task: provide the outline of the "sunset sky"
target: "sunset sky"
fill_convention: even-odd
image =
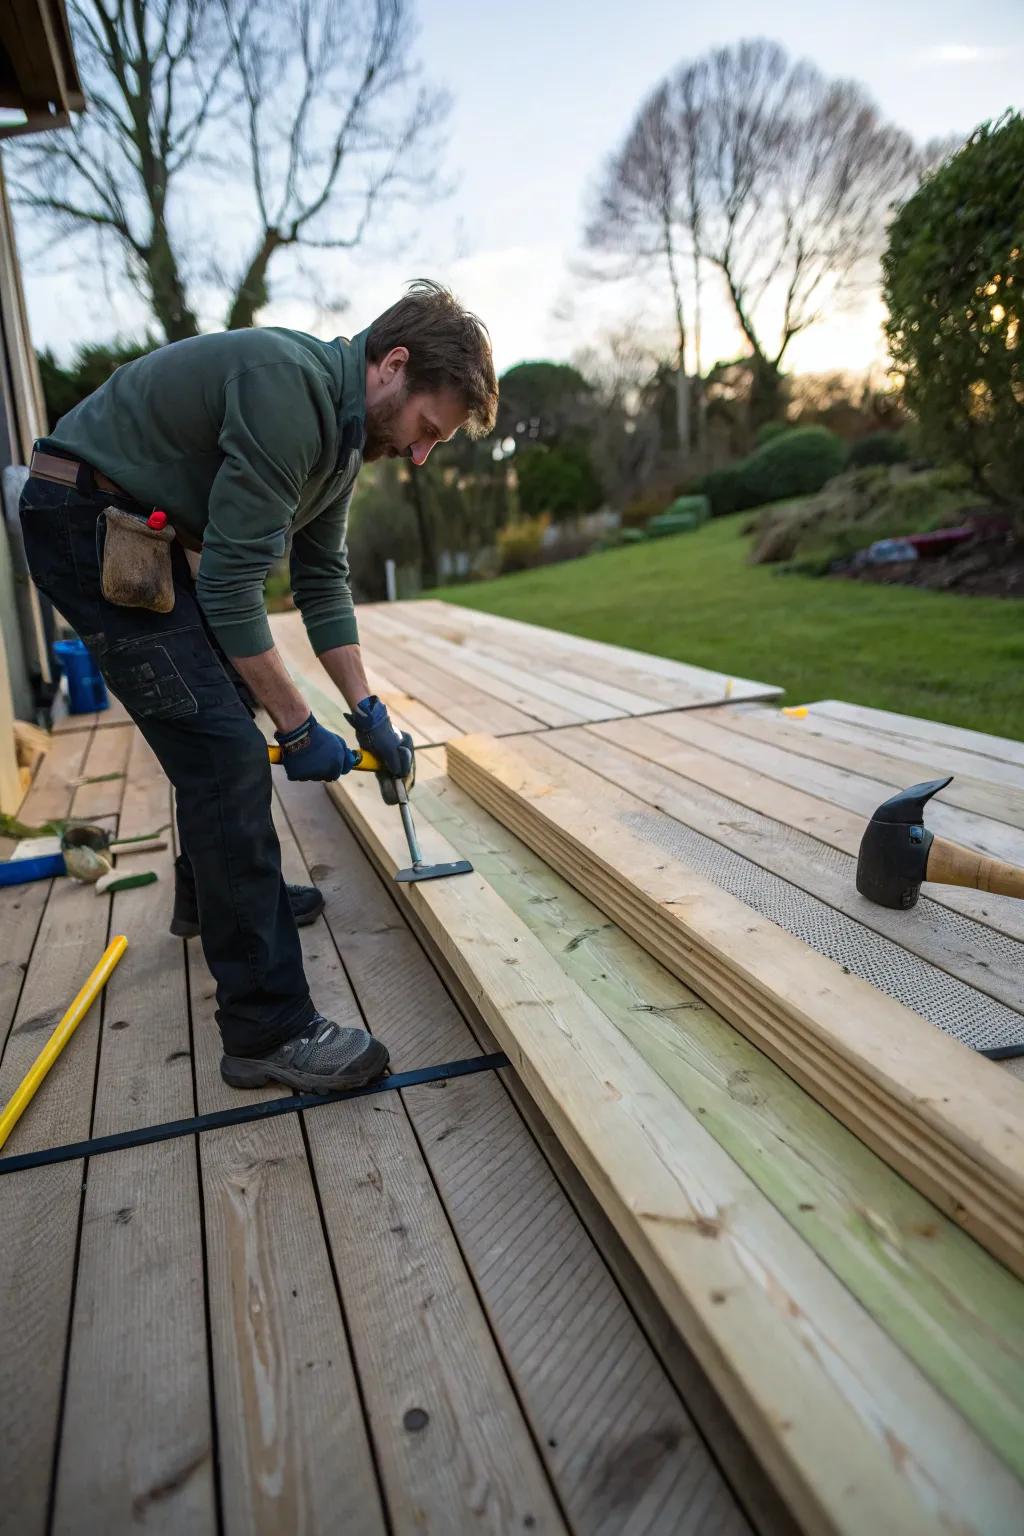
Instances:
[[[531,356],[566,358],[608,329],[626,326],[657,339],[671,334],[667,294],[652,278],[627,287],[581,284],[575,273],[588,191],[608,154],[619,144],[642,97],[669,69],[716,46],[763,34],[815,62],[825,73],[860,79],[886,114],[919,139],[967,133],[978,123],[1022,102],[1024,94],[1024,4],[1019,0],[861,0],[853,10],[797,0],[767,6],[762,0],[735,0],[726,8],[652,0],[592,0],[586,8],[543,0],[491,7],[460,0],[420,0],[418,56],[426,79],[448,88],[454,98],[445,170],[455,182],[454,192],[394,226],[382,224],[358,254],[332,253],[325,284],[348,301],[345,309],[318,311],[291,277],[261,319],[330,335],[359,329],[396,297],[405,279],[426,274],[448,281],[491,326],[499,369]],[[93,249],[83,241],[66,253],[43,247],[38,230],[21,215],[19,231],[34,339],[65,357],[80,341],[142,331],[146,310],[124,285],[82,280]],[[856,309],[831,317],[793,345],[788,364],[796,369],[866,368],[882,356],[878,294],[869,291]],[[726,306],[711,291],[707,306],[705,359],[739,350]],[[192,211],[217,218],[219,202],[211,193],[209,209]],[[212,305],[203,320],[215,329],[218,317]]]

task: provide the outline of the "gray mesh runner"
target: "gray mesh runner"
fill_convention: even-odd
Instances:
[[[633,832],[674,857],[769,920],[976,1050],[1024,1046],[1024,1015],[935,966],[784,879],[659,811],[624,812],[619,820]],[[1000,935],[943,908],[954,933],[968,923],[998,945]],[[837,855],[849,861],[851,889],[855,861],[847,855]]]

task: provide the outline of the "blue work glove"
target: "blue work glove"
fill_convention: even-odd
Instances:
[[[405,780],[411,770],[412,754],[392,724],[386,707],[377,696],[369,696],[358,704],[355,710],[344,717],[355,730],[360,748],[378,758],[385,772],[393,779]]]
[[[282,763],[289,781],[332,781],[349,772],[355,766],[356,756],[341,737],[321,726],[312,714],[300,727],[288,732],[275,732],[275,736],[282,749]]]

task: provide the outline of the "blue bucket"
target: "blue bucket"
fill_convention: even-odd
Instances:
[[[109,707],[109,699],[104,681],[94,660],[84,643],[77,638],[55,641],[52,648],[54,655],[67,680],[69,713],[74,714],[102,711]]]

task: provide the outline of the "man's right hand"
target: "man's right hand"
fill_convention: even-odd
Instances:
[[[282,762],[288,779],[294,781],[332,781],[349,772],[357,762],[357,754],[352,751],[341,737],[321,726],[311,713],[301,726],[289,732],[276,731],[275,736],[282,749]]]

